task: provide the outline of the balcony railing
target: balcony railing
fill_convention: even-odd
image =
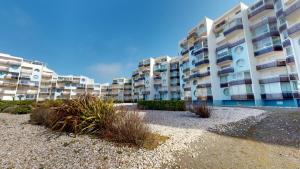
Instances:
[[[295,24],[291,26],[288,27],[288,35],[290,36],[300,31],[300,23],[296,23],[298,24]]]
[[[218,71],[218,75],[221,75],[225,74],[232,73],[234,72],[234,68],[232,67],[227,67],[229,68],[225,68],[223,69]]]
[[[195,63],[195,67],[205,64],[208,64],[209,63],[209,59],[207,58],[208,57],[204,58],[200,60],[199,60]]]
[[[266,84],[270,83],[285,82],[289,82],[290,80],[288,75],[287,74],[285,75],[280,75],[266,78],[262,79],[259,80],[259,84]]]
[[[296,11],[298,11],[300,8],[300,1],[295,1],[294,3],[290,3],[292,4],[288,6],[284,11],[284,16],[287,17]]]
[[[293,55],[291,55],[286,58],[286,62],[287,64],[294,63],[295,63],[295,60]]]
[[[279,67],[286,66],[286,61],[284,60],[276,60],[278,61],[274,61],[269,63],[258,65],[256,67],[257,70],[261,70],[270,68]]]
[[[206,45],[199,47],[193,49],[191,53],[191,54],[195,56],[198,55],[203,52],[208,52],[208,48],[207,43]]]
[[[227,24],[226,25],[224,29],[224,33],[223,31],[224,36],[226,36],[235,31],[236,30],[243,29],[243,27],[242,18],[238,18],[236,19],[235,19],[231,21]]]
[[[232,61],[233,59],[232,55],[230,53],[226,53],[228,54],[222,57],[216,59],[218,60],[217,61],[216,60],[217,64],[227,61]]]
[[[182,56],[188,53],[189,53],[189,49],[183,49],[181,52],[181,54]]]
[[[249,19],[266,10],[273,9],[274,9],[274,6],[272,1],[270,0],[261,0],[259,1],[253,5],[248,9],[248,17]]]
[[[210,76],[210,72],[208,71],[204,73],[195,73],[190,76],[190,79],[198,78],[207,77],[205,76]]]

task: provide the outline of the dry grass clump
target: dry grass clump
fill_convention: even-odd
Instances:
[[[213,107],[209,106],[208,105],[207,103],[203,103],[199,106],[194,106],[191,111],[192,112],[194,113],[201,118],[209,118],[211,115],[213,111]]]
[[[30,118],[32,124],[43,125],[50,128],[55,131],[64,132],[69,132],[77,134],[89,134],[120,143],[126,143],[142,147],[150,144],[146,142],[155,142],[153,135],[143,119],[139,116],[137,112],[131,112],[123,108],[119,109],[115,109],[113,101],[104,101],[91,95],[83,95],[77,99],[65,101],[60,105],[56,107],[42,106],[32,111]],[[158,146],[160,144],[154,143]]]

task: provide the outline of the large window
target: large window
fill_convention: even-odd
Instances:
[[[290,92],[291,92],[291,86],[289,82],[282,82],[281,85],[281,89],[283,93]]]
[[[225,56],[230,55],[230,49],[226,48],[218,51],[217,52],[217,58],[221,58]]]
[[[254,45],[254,50],[256,51],[261,50],[265,48],[269,47],[273,45],[281,45],[281,42],[280,37],[268,37],[270,38],[266,38],[256,42],[252,45]]]
[[[223,83],[227,83],[228,81],[228,75],[224,75],[226,76],[220,76],[220,82]]]

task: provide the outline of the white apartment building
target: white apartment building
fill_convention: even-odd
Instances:
[[[107,83],[105,84],[101,84],[101,93],[100,95],[102,99],[107,100],[111,99],[118,102],[132,102],[132,81],[131,79],[123,78],[114,78],[111,84]]]
[[[180,87],[179,66],[179,57],[162,56],[154,58],[149,58],[144,60],[139,63],[139,67],[134,71],[132,75],[133,85],[133,99],[136,100],[180,100],[180,90],[179,85]]]
[[[214,20],[206,18],[202,21],[188,33],[187,37],[180,41],[179,45],[181,49],[180,68],[181,85],[182,99],[198,102],[203,101],[211,102],[216,105],[223,105],[290,106],[298,106],[299,91],[298,91],[299,53],[299,24],[300,20],[299,16],[299,1],[263,0],[259,0],[249,7],[241,2],[220,17]]]
[[[26,60],[20,57],[16,57],[5,54],[0,53],[0,100],[35,100],[40,101],[54,99],[73,99],[85,93],[90,93],[100,97],[100,84],[95,84],[93,79],[83,76],[72,76],[74,75],[64,76],[58,75],[52,70],[47,67],[44,63],[37,61],[32,61]]]

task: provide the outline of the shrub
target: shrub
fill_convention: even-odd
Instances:
[[[39,125],[43,125],[50,128],[52,127],[54,123],[58,121],[57,117],[56,110],[52,108],[37,108],[33,110],[32,110],[30,114],[30,123],[32,124]]]
[[[31,106],[27,105],[19,105],[21,106],[17,106],[15,109],[14,114],[27,114],[31,112],[32,108]]]
[[[199,106],[194,106],[192,110],[190,110],[198,116],[202,118],[208,118],[210,117],[212,112],[213,112],[213,108],[207,105],[207,103],[203,103]]]
[[[185,111],[185,101],[138,101],[138,108],[142,109],[151,110],[161,110],[178,111]]]
[[[139,146],[143,146],[144,142],[149,138],[151,133],[150,130],[143,120],[143,118],[141,118],[137,112],[128,112],[128,111],[124,109],[119,112],[118,113],[115,120],[109,128],[107,128],[106,132],[106,136],[111,137],[117,141],[117,142],[134,144],[135,145]]]
[[[27,112],[27,113],[29,112],[24,109],[27,109],[28,110],[35,106],[35,102],[33,101],[23,100],[25,101],[0,101],[0,112],[2,112],[6,109],[10,107],[13,107],[11,108],[4,112],[13,112],[11,111],[7,111],[10,110],[11,110],[19,106],[19,109],[18,107],[17,112],[20,112],[21,114],[25,114],[21,112]]]
[[[8,105],[10,106],[6,105],[8,106],[2,110],[2,113],[18,114],[27,114],[31,112],[32,108],[30,105]]]
[[[64,102],[64,100],[59,99],[57,100],[47,100],[43,102],[40,103],[40,106],[43,107],[48,108],[53,107],[57,107],[61,106]]]

